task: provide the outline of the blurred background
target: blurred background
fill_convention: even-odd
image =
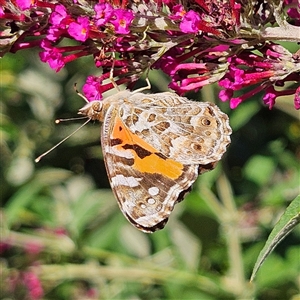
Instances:
[[[209,85],[198,93],[185,95],[191,99],[214,102],[229,115],[233,132],[231,145],[216,169],[200,176],[194,185],[192,192],[181,203],[177,204],[165,228],[152,234],[142,233],[128,223],[119,209],[108,182],[100,145],[100,124],[92,121],[36,164],[33,160],[82,125],[82,120],[65,122],[55,125],[55,119],[77,117],[77,111],[86,103],[74,92],[74,82],[80,90],[87,76],[96,72],[93,63],[88,57],[69,64],[57,74],[38,59],[38,52],[31,50],[16,54],[8,54],[0,61],[1,107],[1,241],[0,245],[2,274],[1,287],[1,299],[196,299],[289,299],[294,300],[299,299],[300,275],[300,232],[298,227],[280,244],[265,262],[253,283],[248,283],[256,259],[273,227],[286,208],[299,192],[299,180],[300,134],[299,113],[294,109],[292,96],[280,98],[272,111],[263,106],[260,95],[247,101],[232,111],[227,103],[221,103],[218,99],[218,87]],[[152,84],[152,92],[167,91],[168,79],[158,71],[151,71],[149,76]],[[142,79],[136,87],[147,85]]]

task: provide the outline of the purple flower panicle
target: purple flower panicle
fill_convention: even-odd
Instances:
[[[299,72],[300,56],[289,52],[281,45],[274,43],[280,40],[292,40],[300,43],[299,3],[295,0],[284,0],[282,13],[286,12],[288,23],[277,22],[276,16],[268,13],[278,9],[272,1],[265,4],[264,9],[243,4],[241,0],[218,1],[196,0],[179,3],[173,0],[149,0],[141,1],[115,0],[86,1],[28,0],[5,1],[0,0],[0,21],[2,25],[0,44],[0,55],[33,47],[41,47],[40,59],[58,73],[66,64],[83,56],[92,56],[96,68],[100,68],[102,72],[101,76],[90,75],[85,84],[83,90],[89,100],[102,99],[102,93],[114,87],[108,79],[113,68],[117,84],[125,84],[131,89],[141,75],[151,68],[160,69],[169,76],[171,81],[169,86],[179,94],[200,89],[205,85],[218,82],[222,89],[219,96],[222,101],[230,101],[230,107],[235,108],[247,99],[260,92],[264,93],[261,100],[272,109],[279,96],[295,94],[295,108],[299,110]],[[244,90],[251,86],[250,92]]]
[[[241,103],[252,96],[260,92],[264,92],[263,101],[271,110],[275,103],[277,97],[288,95],[295,94],[296,88],[277,91],[274,87],[282,87],[285,82],[299,81],[299,73],[300,67],[299,62],[297,65],[298,58],[294,59],[291,53],[290,53],[281,46],[270,43],[268,43],[260,49],[260,55],[245,51],[244,53],[238,56],[233,56],[228,59],[228,71],[219,84],[224,89],[220,92],[219,96],[222,101],[230,101],[230,106],[233,110]],[[253,86],[251,90],[237,97],[233,97],[236,91],[240,91],[251,86]]]

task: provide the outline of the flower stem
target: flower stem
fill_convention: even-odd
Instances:
[[[267,27],[261,30],[260,35],[264,40],[277,41],[279,41],[300,42],[300,27],[291,25],[287,23],[284,23],[284,25],[279,27]]]
[[[223,204],[225,208],[221,218],[221,223],[223,226],[223,234],[226,241],[228,252],[228,259],[230,266],[228,271],[228,275],[225,281],[225,285],[228,285],[228,289],[232,291],[232,286],[234,286],[237,299],[253,299],[253,288],[247,282],[245,277],[244,266],[242,256],[242,250],[240,237],[238,225],[238,212],[234,201],[233,194],[230,184],[224,173],[222,173],[217,182],[218,193]]]

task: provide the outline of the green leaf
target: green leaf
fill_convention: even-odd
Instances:
[[[10,198],[5,206],[4,210],[6,219],[6,223],[8,227],[12,226],[15,222],[20,222],[20,215],[22,211],[26,208],[33,202],[38,200],[40,192],[47,186],[54,184],[58,184],[62,182],[72,175],[72,173],[68,171],[61,169],[48,168],[43,170],[38,171],[33,179],[25,185],[19,188],[17,192]]]
[[[245,177],[250,180],[251,180],[260,186],[267,184],[270,180],[272,174],[274,173],[276,165],[272,158],[265,156],[260,155],[256,155],[251,158],[247,163],[244,170],[245,174]]]
[[[260,253],[254,267],[251,277],[250,281],[254,280],[256,274],[263,263],[267,257],[274,249],[291,231],[296,225],[300,223],[300,195],[298,195],[291,203],[288,207],[285,212],[275,226],[270,235],[264,247]]]
[[[111,190],[101,189],[103,190],[93,190],[86,192],[78,197],[74,203],[72,212],[73,216],[72,220],[71,220],[69,225],[73,228],[75,234],[80,235],[97,217],[104,216],[108,213],[111,205],[110,202],[114,203],[115,200]]]
[[[40,191],[43,187],[39,182],[30,182],[30,184],[28,184],[18,190],[9,200],[5,208],[5,217],[6,217],[5,221],[8,228],[13,224],[19,220],[19,216],[21,211],[26,207],[27,207],[29,203],[35,199],[36,199],[36,196]]]

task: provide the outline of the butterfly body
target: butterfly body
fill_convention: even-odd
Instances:
[[[112,189],[118,201],[121,210],[128,220],[139,229],[145,232],[151,232],[163,228],[175,204],[182,200],[200,174],[213,168],[221,158],[230,142],[231,129],[227,115],[221,112],[217,106],[211,103],[190,101],[186,98],[168,92],[153,94],[133,93],[129,91],[123,91],[101,101],[92,101],[81,109],[80,113],[102,123],[101,136],[101,142],[106,168]]]

